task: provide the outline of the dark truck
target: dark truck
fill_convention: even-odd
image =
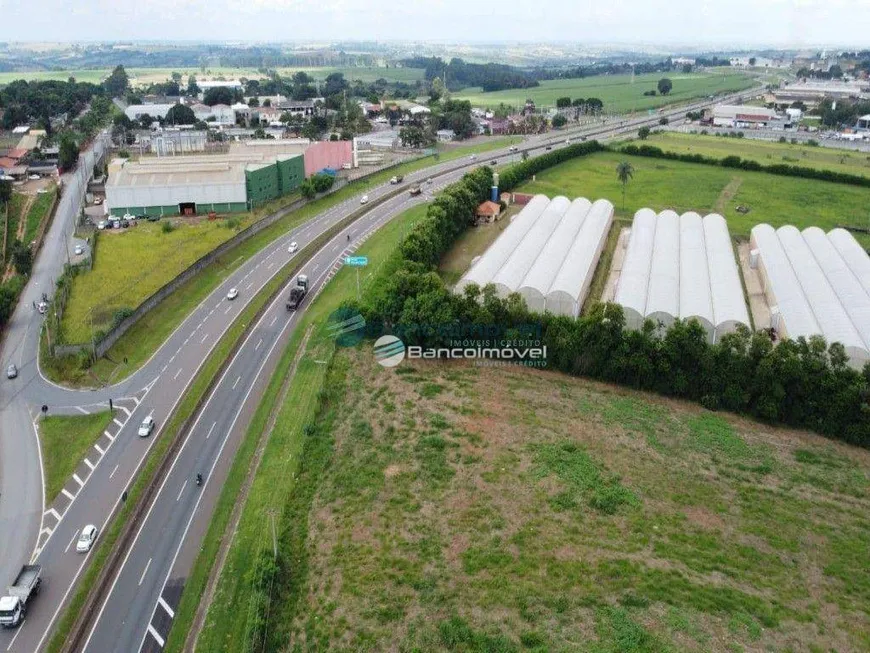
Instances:
[[[306,275],[299,275],[297,278],[297,282],[296,286],[292,288],[286,303],[286,307],[288,311],[296,310],[302,302],[308,291],[309,285],[308,279]]]
[[[415,184],[410,188],[409,192],[410,196],[417,196],[421,194],[422,190],[420,186]]]
[[[40,565],[24,565],[12,585],[7,588],[7,596],[0,598],[0,624],[4,627],[16,627],[22,622],[25,616],[27,603],[39,592],[41,581],[41,574],[42,570]]]

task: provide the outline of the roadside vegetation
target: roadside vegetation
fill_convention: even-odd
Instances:
[[[41,418],[38,422],[38,428],[44,473],[45,493],[45,505],[50,505],[70,478],[87,453],[98,440],[113,417],[113,413],[107,410],[86,415],[51,415]]]
[[[514,89],[484,93],[478,88],[467,88],[454,94],[457,99],[472,101],[472,105],[494,109],[501,104],[521,110],[528,98],[540,106],[556,106],[557,98],[568,97],[573,99],[595,97],[601,99],[607,112],[620,113],[645,110],[704,97],[714,94],[741,90],[752,87],[756,82],[752,77],[739,73],[729,72],[724,74],[694,73],[689,74],[675,73],[666,75],[673,82],[673,87],[667,94],[645,95],[645,92],[655,91],[663,75],[659,73],[639,75],[613,75],[571,79],[544,80],[535,88]]]

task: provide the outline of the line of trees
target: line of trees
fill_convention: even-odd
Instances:
[[[482,288],[471,285],[460,295],[453,294],[435,270],[439,261],[472,222],[476,205],[487,196],[492,172],[483,167],[447,188],[430,206],[424,219],[415,225],[378,276],[360,307],[373,336],[386,332],[397,333],[407,345],[449,346],[449,337],[439,329],[426,329],[421,326],[467,325],[494,326],[520,337],[538,332],[547,348],[549,367],[573,375],[584,376],[695,401],[714,411],[720,409],[746,414],[770,423],[812,429],[828,436],[865,447],[870,445],[870,363],[860,373],[847,366],[848,355],[838,342],[828,346],[822,337],[784,341],[775,346],[767,335],[742,328],[710,346],[703,328],[694,320],[677,322],[664,333],[649,319],[640,330],[626,330],[622,308],[614,304],[598,304],[585,316],[576,320],[562,316],[531,314],[518,293],[501,300],[492,285]],[[596,151],[602,146],[589,142],[511,166],[501,174],[501,186],[507,190],[536,172],[564,160]]]
[[[622,147],[619,151],[630,155],[725,167],[761,172],[783,176],[811,179],[865,187],[870,187],[870,178],[858,175],[822,169],[817,169],[785,164],[763,164],[734,155],[722,158],[711,157],[699,154],[689,154],[665,151],[658,147],[650,145],[634,145],[630,144]]]
[[[472,86],[479,86],[486,92],[517,88],[530,88],[540,85],[532,75],[512,66],[494,63],[480,64],[468,63],[458,58],[452,58],[448,63],[438,57],[414,57],[402,60],[402,64],[408,67],[425,69],[425,78],[429,81],[440,78],[449,90],[453,91]]]

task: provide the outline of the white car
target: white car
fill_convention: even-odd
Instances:
[[[469,158],[471,160],[476,160],[476,158],[477,158],[475,154],[471,154]]]
[[[84,251],[84,249],[82,245],[76,245],[74,248],[74,254],[78,256],[78,255],[82,255]]]
[[[154,428],[155,423],[153,418],[150,415],[145,417],[139,427],[138,432],[138,437],[147,437],[150,435]]]
[[[239,292],[237,288],[232,288],[228,291],[227,295],[227,299],[229,300],[233,300],[238,296]]]
[[[95,198],[93,203],[94,205],[98,205],[102,204],[103,199],[100,197],[96,197],[98,198]]]
[[[297,242],[293,241],[295,242],[291,242],[288,248],[288,253],[294,253],[298,251],[298,246]]]
[[[83,528],[77,542],[76,551],[80,553],[86,553],[91,549],[98,535],[98,530],[96,526],[90,523]]]
[[[103,230],[107,227],[107,222],[104,220],[100,220],[97,225],[98,230]]]
[[[369,200],[369,199],[368,195],[363,195],[360,201],[361,204],[367,204]]]
[[[32,174],[28,176],[29,181],[30,180],[39,180],[40,178],[41,177],[37,174]]]
[[[46,302],[44,301],[40,301],[37,305],[38,312],[41,314],[45,314],[47,310],[48,306]]]

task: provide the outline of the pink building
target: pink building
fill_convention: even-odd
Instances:
[[[340,170],[346,164],[353,164],[352,141],[322,141],[313,143],[304,151],[304,165],[306,178],[326,168]]]

